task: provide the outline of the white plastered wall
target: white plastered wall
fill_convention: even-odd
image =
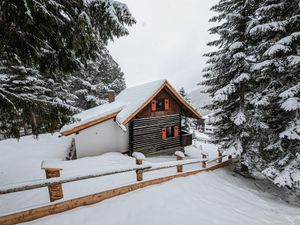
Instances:
[[[129,140],[128,131],[124,132],[117,124],[113,119],[111,119],[81,131],[75,136],[76,150],[78,159],[79,158],[83,157],[100,155],[107,152],[124,152],[128,151],[128,144]]]

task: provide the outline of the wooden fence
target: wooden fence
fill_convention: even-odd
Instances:
[[[0,225],[10,225],[34,220],[39,218],[73,209],[77,207],[97,203],[104,200],[142,188],[152,185],[162,183],[178,177],[183,177],[224,167],[232,163],[232,157],[230,156],[224,161],[225,156],[223,156],[220,152],[217,158],[210,160],[206,158],[202,159],[191,159],[185,160],[181,155],[177,155],[177,161],[157,164],[159,166],[152,166],[142,165],[142,159],[136,159],[136,166],[116,171],[112,171],[95,173],[92,175],[78,176],[63,178],[57,177],[57,171],[61,170],[58,168],[45,168],[46,176],[50,179],[40,180],[34,182],[0,187],[0,195],[22,191],[30,190],[43,187],[48,187],[49,192],[50,202],[63,198],[63,190],[60,184],[71,182],[98,177],[100,177],[134,171],[136,172],[136,178],[138,182],[133,184],[81,197],[56,203],[49,203],[48,205],[35,208],[14,213],[0,217]],[[145,181],[143,181],[143,174],[148,172],[170,168],[175,167],[177,168],[177,174]],[[200,164],[202,168],[197,170],[183,172],[183,166],[191,164]],[[209,166],[212,162],[218,162],[210,166]],[[52,177],[49,173],[54,173],[54,177]]]

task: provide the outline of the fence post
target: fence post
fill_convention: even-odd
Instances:
[[[59,184],[48,185],[48,189],[50,200],[50,202],[52,202],[60,199],[63,198],[63,193],[62,186],[63,185]],[[45,170],[46,176],[47,179],[55,177],[60,177],[60,170],[63,170],[59,168],[42,168]]]
[[[222,151],[218,148],[217,152],[218,150],[218,163],[222,163]]]
[[[180,161],[184,159],[185,157],[184,153],[180,151],[176,151],[175,154],[175,155],[177,159],[177,161]],[[178,174],[179,172],[183,172],[183,165],[177,165],[176,167],[177,169]]]
[[[141,169],[137,170],[136,171],[137,181],[143,181],[143,170]]]
[[[143,170],[139,169],[141,170],[136,170],[137,181],[142,181],[143,179]],[[143,161],[143,159],[140,159],[136,158],[136,164],[138,165],[142,165]]]
[[[205,159],[209,158],[208,157],[208,154],[206,153],[200,153],[202,154],[202,158]]]
[[[136,158],[136,165],[142,165],[143,161],[143,159],[140,159]]]
[[[136,159],[136,165],[141,165],[143,164],[143,160],[145,160],[145,157],[143,153],[137,152],[133,152],[132,156]],[[136,173],[137,181],[143,181],[143,171],[142,169],[138,169],[137,171],[136,169]]]

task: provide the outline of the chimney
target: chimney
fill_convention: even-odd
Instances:
[[[109,90],[107,91],[108,99],[109,104],[110,103],[115,101],[115,91],[113,90]]]

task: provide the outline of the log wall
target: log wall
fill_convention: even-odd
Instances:
[[[137,151],[146,154],[150,154],[164,150],[179,147],[181,146],[181,117],[179,113],[174,115],[170,115],[153,117],[136,119],[130,122],[129,147],[131,152]],[[170,126],[179,126],[179,137],[171,137],[164,140],[162,138],[162,128]]]

